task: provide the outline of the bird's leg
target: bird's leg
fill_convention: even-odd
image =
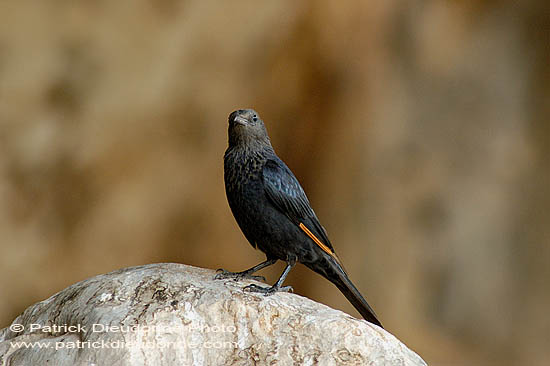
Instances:
[[[264,268],[274,264],[278,259],[267,259],[267,260],[251,268],[241,272],[233,272],[227,271],[223,269],[218,269],[217,272],[218,272],[214,278],[215,280],[223,279],[227,279],[229,278],[238,281],[242,279],[249,279],[261,281],[265,281],[265,276],[255,276],[252,274]]]
[[[284,281],[288,275],[290,271],[296,264],[296,259],[291,259],[293,260],[288,261],[286,267],[277,282],[273,286],[269,287],[263,287],[253,284],[247,286],[242,290],[253,292],[263,293],[266,297],[280,291],[287,292],[293,292],[293,288],[291,286],[287,286],[281,287]]]

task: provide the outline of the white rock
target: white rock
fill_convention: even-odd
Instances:
[[[30,307],[7,328],[0,331],[0,365],[153,365],[345,365],[426,365],[424,361],[393,336],[381,328],[295,294],[279,293],[268,297],[242,291],[243,286],[249,281],[236,282],[231,280],[214,281],[214,271],[178,264],[152,264],[129,268],[94,277],[73,285],[45,300]]]

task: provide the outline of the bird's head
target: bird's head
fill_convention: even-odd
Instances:
[[[229,140],[229,145],[232,146],[242,145],[251,147],[265,145],[271,147],[270,141],[265,127],[257,112],[252,109],[240,109],[231,113],[228,118],[229,126],[228,130]]]

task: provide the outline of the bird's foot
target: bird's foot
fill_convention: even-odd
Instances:
[[[290,286],[279,287],[275,286],[267,287],[263,287],[253,284],[251,284],[243,288],[244,291],[259,293],[263,293],[265,296],[269,296],[277,292],[293,292],[293,288]]]
[[[228,279],[232,279],[235,281],[239,281],[245,279],[255,280],[260,281],[264,281],[266,280],[264,276],[261,276],[253,275],[246,271],[240,272],[231,272],[223,269],[219,269],[215,272],[217,272],[216,276],[214,278],[215,280]]]

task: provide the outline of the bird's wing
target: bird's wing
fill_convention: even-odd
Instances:
[[[263,169],[263,178],[264,188],[267,196],[274,206],[288,217],[292,222],[298,226],[325,252],[338,260],[324,228],[322,227],[311,206],[304,191],[296,178],[289,168],[279,158],[274,159],[268,159]]]

